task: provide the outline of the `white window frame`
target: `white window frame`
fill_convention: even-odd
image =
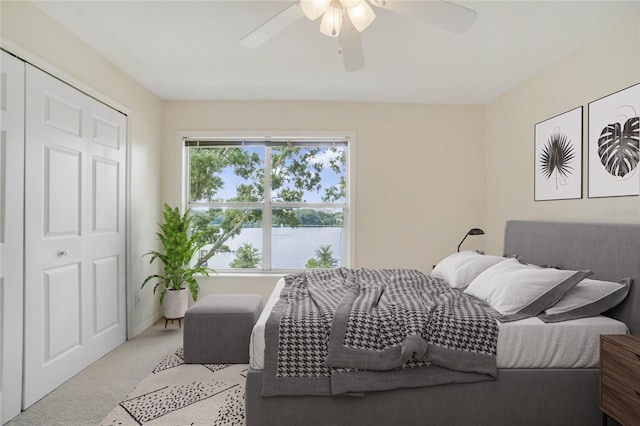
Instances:
[[[259,274],[283,274],[302,271],[302,269],[291,270],[275,269],[266,269],[271,263],[271,208],[292,208],[296,207],[313,208],[334,208],[338,205],[344,209],[344,222],[343,227],[345,236],[343,250],[343,267],[354,267],[355,223],[355,155],[356,137],[354,131],[300,131],[290,132],[268,131],[184,131],[178,133],[178,145],[182,181],[180,197],[184,208],[209,206],[239,208],[260,208],[263,212],[262,222],[269,225],[263,227],[262,258],[262,269],[227,269],[220,271],[225,274],[236,275]],[[186,140],[220,140],[239,141],[272,140],[276,141],[287,140],[303,141],[304,140],[315,141],[346,140],[348,147],[345,165],[346,183],[346,199],[344,203],[270,203],[268,195],[270,190],[270,173],[265,173],[265,202],[259,203],[191,203],[189,199],[189,174],[190,170],[188,148],[185,144]],[[270,150],[265,150],[265,162],[266,170],[270,172],[271,162],[267,154]]]

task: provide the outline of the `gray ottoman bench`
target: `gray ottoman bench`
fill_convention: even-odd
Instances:
[[[263,305],[262,296],[251,294],[209,294],[200,299],[185,312],[183,341],[184,357],[184,363],[249,363],[249,343],[252,330],[262,311]]]

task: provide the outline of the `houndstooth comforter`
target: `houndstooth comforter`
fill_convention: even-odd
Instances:
[[[267,322],[265,332],[266,345],[262,395],[319,395],[340,394],[452,383],[463,383],[495,379],[497,372],[495,359],[498,330],[496,321],[462,293],[452,289],[446,282],[409,269],[382,270],[341,268],[333,270],[312,271],[285,277],[284,289]]]

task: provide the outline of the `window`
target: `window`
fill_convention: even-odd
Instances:
[[[247,139],[190,137],[184,139],[187,162],[187,207],[193,211],[192,230],[201,232],[203,246],[200,252],[200,261],[219,271],[292,271],[310,268],[328,268],[349,266],[349,205],[348,176],[349,140],[345,138]]]

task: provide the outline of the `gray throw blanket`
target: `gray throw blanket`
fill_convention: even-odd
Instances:
[[[462,293],[453,289],[445,282],[415,270],[401,269],[391,270],[343,269],[312,271],[285,277],[285,286],[266,324],[265,335],[266,346],[262,388],[262,395],[320,395],[341,394],[453,383],[464,383],[495,379],[497,372],[495,357],[498,329],[495,319]]]

